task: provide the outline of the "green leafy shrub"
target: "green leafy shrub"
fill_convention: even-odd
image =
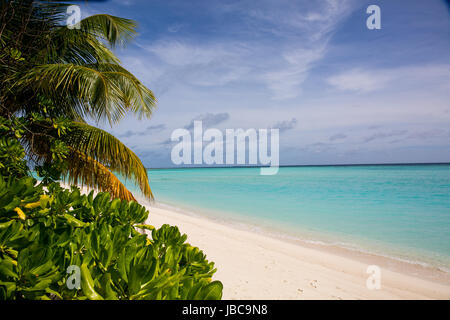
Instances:
[[[25,160],[23,159],[25,155],[24,149],[20,144],[17,139],[10,137],[6,137],[2,136],[4,137],[0,137],[0,175],[13,175],[22,177],[27,175],[29,169]]]
[[[111,200],[108,193],[81,195],[79,188],[63,189],[56,183],[49,184],[46,190],[31,177],[6,180],[0,176],[0,299],[220,299],[222,295],[222,283],[210,280],[216,270],[212,262],[208,262],[202,251],[186,243],[186,235],[181,235],[177,227],[165,225],[158,229],[144,224],[148,216],[148,211],[136,202],[129,202],[118,199]],[[80,271],[81,288],[69,288],[71,266],[77,266]],[[151,237],[137,230],[151,230]]]
[[[23,130],[19,129],[20,125],[20,121],[14,117],[10,120],[0,116],[0,176],[10,176],[22,177],[28,175],[29,169],[26,160],[24,160],[25,154],[25,150],[18,140],[21,136]]]

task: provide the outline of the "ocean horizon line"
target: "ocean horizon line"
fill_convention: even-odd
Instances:
[[[419,162],[405,163],[396,162],[392,163],[359,163],[337,164],[321,164],[289,165],[279,165],[278,168],[299,167],[338,167],[361,166],[408,166],[431,165],[450,165],[450,162]],[[218,166],[210,165],[212,166],[202,166],[192,165],[190,166],[185,166],[163,167],[144,167],[147,169],[155,170],[162,169],[160,170],[173,169],[194,169],[205,168],[209,169],[228,168],[267,168],[271,166],[242,165]]]

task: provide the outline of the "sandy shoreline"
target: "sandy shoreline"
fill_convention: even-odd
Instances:
[[[215,221],[202,216],[187,215],[169,207],[162,207],[156,203],[152,204],[138,198],[141,204],[146,206],[150,212],[147,223],[156,227],[166,224],[178,226],[181,232],[188,235],[187,242],[200,248],[206,254],[209,261],[214,261],[217,269],[214,279],[221,280],[224,286],[223,299],[341,299],[450,299],[450,274],[425,268],[407,263],[393,263],[390,259],[368,254],[350,253],[337,247],[323,247],[301,243],[294,243],[252,231],[248,231]],[[368,265],[378,265],[381,270],[381,289],[369,290],[366,285],[367,280],[370,275],[366,273]],[[87,189],[82,188],[82,193],[87,193]]]
[[[319,249],[314,246],[308,246],[281,240],[254,232],[243,230],[202,217],[187,215],[161,206],[146,204],[150,212],[148,223],[157,227],[165,223],[178,226],[181,232],[188,235],[188,242],[202,249],[209,260],[214,261],[218,270],[214,277],[224,283],[224,299],[450,299],[450,279],[448,274],[442,273],[433,281],[423,276],[419,266],[396,264],[396,269],[389,265],[390,261],[377,256],[363,255],[357,259],[336,248]],[[369,290],[365,284],[370,275],[366,273],[368,265],[379,264],[381,271],[381,290]]]

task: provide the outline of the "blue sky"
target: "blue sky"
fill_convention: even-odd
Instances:
[[[174,129],[188,127],[194,119],[203,119],[205,125],[223,130],[227,128],[265,128],[280,127],[280,163],[284,165],[415,162],[450,162],[450,7],[444,0],[394,0],[380,1],[346,0],[296,1],[272,0],[232,1],[224,0],[186,1],[182,0],[148,1],[130,1],[82,2],[82,16],[98,13],[107,13],[136,20],[139,24],[139,36],[124,49],[116,50],[121,62],[155,93],[159,103],[152,119],[139,121],[130,115],[114,128],[105,127],[137,153],[148,167],[172,167],[170,159],[171,144],[167,143]],[[381,9],[381,30],[369,30],[366,26],[366,7],[376,3]]]

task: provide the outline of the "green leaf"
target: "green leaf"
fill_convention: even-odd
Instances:
[[[222,297],[223,284],[219,281],[213,281],[201,289],[197,297],[198,299],[203,300],[220,300]]]
[[[104,300],[102,296],[95,291],[94,286],[94,280],[93,280],[90,272],[86,264],[82,264],[80,269],[81,271],[81,287],[84,294],[91,300]]]
[[[71,215],[66,213],[67,214],[63,214],[64,219],[65,219],[68,224],[74,227],[84,227],[88,225],[89,224],[77,219]]]

